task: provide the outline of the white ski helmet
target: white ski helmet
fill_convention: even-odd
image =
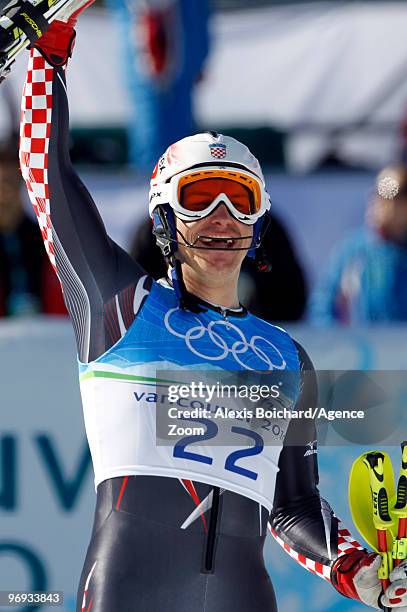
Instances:
[[[266,190],[264,178],[259,162],[246,146],[234,138],[211,131],[187,137],[171,145],[159,159],[154,169],[151,179],[149,197],[149,211],[151,218],[156,207],[163,204],[171,204],[170,197],[164,187],[176,175],[189,169],[204,168],[219,169],[238,168],[250,174],[258,180],[262,197],[262,216],[270,207],[269,197]]]

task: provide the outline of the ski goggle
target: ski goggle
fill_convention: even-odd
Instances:
[[[178,174],[171,178],[169,183],[160,187],[160,199],[169,203],[178,217],[185,221],[197,220],[206,217],[221,203],[225,204],[232,215],[238,220],[251,226],[267,211],[270,206],[269,198],[261,181],[254,175],[243,171],[232,169],[223,169],[207,168],[194,171],[189,170]]]

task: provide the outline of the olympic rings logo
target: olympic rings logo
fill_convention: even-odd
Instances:
[[[275,369],[280,370],[286,369],[287,364],[281,352],[271,341],[259,335],[255,335],[248,341],[242,331],[231,322],[223,320],[214,320],[209,322],[207,326],[195,316],[196,325],[183,329],[190,322],[181,317],[177,317],[175,313],[181,313],[181,309],[177,307],[168,310],[164,318],[164,323],[167,330],[173,335],[184,340],[187,347],[196,356],[212,361],[220,361],[231,355],[238,364],[244,368],[250,370],[266,369],[271,370]],[[238,338],[229,346],[227,339],[230,341],[231,331]],[[252,367],[249,362],[254,362],[258,362]],[[261,349],[259,344],[265,345]],[[205,347],[210,349],[205,351]],[[222,330],[226,332],[221,334]],[[198,342],[203,339],[203,342]]]

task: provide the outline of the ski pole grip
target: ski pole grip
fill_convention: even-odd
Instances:
[[[369,478],[373,504],[373,520],[375,528],[379,530],[386,530],[390,528],[393,522],[389,512],[389,504],[387,491],[385,487],[384,476],[384,455],[379,452],[366,453],[364,460],[369,472]]]
[[[402,457],[400,471],[397,486],[397,498],[396,503],[394,507],[395,514],[402,518],[407,518],[407,440],[401,443]]]

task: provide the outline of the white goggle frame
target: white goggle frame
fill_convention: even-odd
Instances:
[[[237,209],[225,193],[221,193],[204,209],[200,211],[191,211],[183,207],[179,201],[178,196],[178,188],[180,180],[184,177],[192,174],[195,171],[190,169],[172,177],[168,183],[157,185],[151,188],[150,193],[150,210],[161,204],[170,204],[176,216],[185,221],[192,221],[201,219],[209,215],[220,203],[224,203],[234,218],[243,223],[249,225],[253,225],[270,207],[270,198],[261,180],[254,174],[240,170],[237,170],[240,175],[246,176],[252,180],[256,180],[260,189],[260,208],[256,213],[250,214],[242,213]],[[228,170],[231,168],[225,167],[218,170]]]

